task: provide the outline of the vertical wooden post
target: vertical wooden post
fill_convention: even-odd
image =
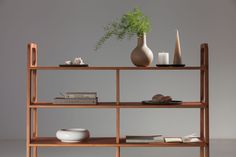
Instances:
[[[204,76],[205,70],[204,61],[205,63],[204,58],[205,60],[204,53],[204,48],[203,50],[200,46],[200,64],[201,68],[200,75],[200,102],[203,103],[204,103],[204,95],[205,97],[204,89],[205,83]],[[201,140],[205,140],[205,135],[204,131],[205,129],[204,125],[205,119],[204,112],[205,108],[200,108],[200,136]],[[200,157],[204,157],[204,147],[201,146],[200,149]]]
[[[38,112],[37,108],[33,108],[35,109],[32,109],[33,119],[33,139],[37,138],[38,136]],[[32,99],[33,103],[37,102],[37,73],[35,69],[33,72],[32,70],[32,75],[33,91],[33,96],[32,94],[33,101]],[[36,145],[34,148],[33,146],[33,157],[37,157],[37,156],[38,149]]]
[[[117,146],[116,149],[116,157],[120,157],[120,146]]]
[[[209,65],[208,48],[208,44],[204,43],[205,44],[201,44],[201,66],[205,67],[204,68],[204,70],[200,72],[202,73],[201,82],[204,82],[204,87],[201,92],[202,94],[203,92],[203,97],[201,97],[201,100],[205,99],[204,100],[205,105],[206,103],[206,108],[204,110],[204,123],[203,121],[204,129],[204,139],[206,144],[205,151],[205,157],[209,157]]]
[[[33,103],[37,102],[37,85],[38,87],[37,80],[37,72],[38,71],[34,70],[32,72],[32,85],[33,89],[32,98]],[[38,137],[38,118],[37,114],[38,114],[37,108],[35,108],[32,110],[33,118],[33,137],[34,139]],[[33,66],[37,66],[37,45],[35,44],[32,50],[33,50],[32,53],[34,54],[33,57]],[[36,145],[33,149],[33,157],[37,157],[37,153],[38,149]]]
[[[204,89],[205,97],[205,101],[206,105],[205,112],[205,136],[207,145],[206,147],[205,154],[206,152],[205,156],[208,157],[209,157],[210,152],[209,151],[209,59],[208,55],[209,57],[208,50],[208,44],[202,44],[202,49],[204,50],[205,72],[204,83],[205,81],[205,91]]]
[[[116,110],[116,143],[119,144],[120,142],[120,108],[117,107]],[[116,105],[119,106],[120,104],[120,72],[117,68],[116,73]],[[120,146],[117,146],[116,149],[116,157],[120,157]]]
[[[38,136],[38,130],[37,132],[38,128],[38,123],[37,110],[35,107],[32,111],[33,117],[33,139],[37,138]],[[38,148],[39,147],[35,146],[33,148],[33,157],[37,157]]]
[[[29,43],[31,44],[28,44],[28,48],[27,67],[27,76],[28,74],[27,81],[27,157],[30,157],[31,155],[31,149],[30,145],[31,135],[31,108],[30,110],[31,101],[33,102],[37,102],[37,74],[36,70],[31,70],[30,67],[36,67],[37,65],[37,45],[33,43]],[[38,131],[37,109],[33,109],[32,111],[33,117],[33,138],[36,138],[38,135]],[[36,157],[37,157],[37,147],[34,147],[33,150],[33,156]],[[31,88],[31,83],[33,88],[32,90]]]

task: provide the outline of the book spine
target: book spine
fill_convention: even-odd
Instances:
[[[126,143],[147,143],[154,142],[152,140],[126,140]]]
[[[95,98],[98,96],[95,94],[66,94],[66,96],[64,97],[69,98]]]
[[[150,143],[159,142],[163,142],[163,140],[126,140],[126,143]]]
[[[69,99],[65,98],[67,99],[54,99],[54,103],[57,104],[97,104],[97,99]]]

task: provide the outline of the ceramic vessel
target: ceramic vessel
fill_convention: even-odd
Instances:
[[[137,43],[137,47],[132,51],[131,56],[131,60],[133,64],[139,67],[146,67],[150,65],[152,63],[153,59],[153,54],[150,48],[147,46],[146,41],[146,33],[144,33],[143,36],[139,37],[138,36]]]
[[[177,29],[176,36],[175,50],[174,55],[173,64],[177,65],[181,65],[182,63],[181,50],[180,43],[179,32]]]
[[[88,130],[87,129],[79,128],[72,128],[70,129],[61,129],[57,131],[56,136],[57,138],[63,142],[71,143],[78,142],[88,139],[90,135]]]

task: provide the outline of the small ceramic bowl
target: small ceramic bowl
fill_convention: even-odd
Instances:
[[[80,142],[89,138],[90,135],[88,130],[87,129],[79,128],[71,128],[69,129],[61,129],[57,131],[56,136],[57,138],[63,142],[71,143]]]

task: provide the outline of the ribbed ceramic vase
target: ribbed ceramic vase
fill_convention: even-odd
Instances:
[[[153,54],[150,48],[147,46],[146,41],[146,33],[144,33],[143,36],[139,37],[138,36],[137,43],[137,47],[132,51],[131,56],[131,60],[133,64],[139,67],[146,67],[150,65],[152,63],[153,59]]]

